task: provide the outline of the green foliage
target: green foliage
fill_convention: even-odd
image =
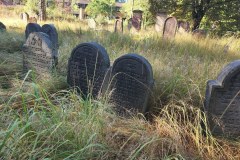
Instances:
[[[110,17],[112,16],[114,12],[114,8],[115,0],[92,0],[91,3],[89,3],[86,9],[86,11],[92,18],[96,18],[98,15],[102,15],[106,17]]]
[[[139,10],[143,11],[143,14],[144,24],[147,24],[152,23],[154,18],[150,12],[150,5],[148,0],[134,0],[134,2],[133,4],[133,0],[130,0],[126,2],[123,6],[121,12],[125,13],[128,19],[129,18],[132,16],[132,11],[135,10]]]
[[[38,0],[27,0],[27,1],[25,5],[25,9],[26,11],[31,13],[36,14],[38,13]]]

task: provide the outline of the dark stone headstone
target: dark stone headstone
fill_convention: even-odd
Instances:
[[[140,31],[141,30],[142,18],[143,11],[139,10],[134,10],[133,13],[132,22],[132,26],[137,30],[135,31]]]
[[[206,94],[205,105],[205,109],[208,119],[210,129],[214,135],[219,135],[235,137],[240,136],[240,60],[236,60],[226,66],[221,72],[218,76],[216,80],[212,80],[208,81],[207,85]]]
[[[123,32],[123,19],[119,18],[117,19],[116,19],[115,23],[114,32]]]
[[[44,24],[42,27],[42,32],[47,33],[45,34],[49,35],[49,37],[52,42],[54,49],[53,53],[56,58],[58,57],[58,34],[56,29],[54,25],[52,24]]]
[[[0,23],[0,31],[5,31],[6,30],[6,26],[1,22]]]
[[[35,32],[41,32],[41,30],[42,30],[40,25],[35,23],[28,23],[25,30],[25,35],[26,39],[27,39],[30,33]]]
[[[109,57],[106,51],[102,46],[97,43],[93,42],[89,42],[91,43],[84,43],[80,44],[75,48],[73,50],[69,59],[68,64],[68,68],[67,81],[70,86],[74,86],[78,87],[78,91],[80,91],[83,95],[85,97],[90,93],[95,97],[97,97],[102,87],[105,74],[108,69],[110,65],[110,62]]]
[[[55,66],[55,62],[53,52],[53,46],[51,41],[50,40],[48,35],[42,32],[34,32],[29,35],[27,40],[23,47],[24,54],[23,55],[23,70],[25,74],[29,69],[33,70],[39,74],[48,72]]]
[[[135,54],[127,54],[117,59],[114,63],[111,70],[110,83],[109,87],[110,99],[110,103],[114,104],[116,110],[120,115],[124,115],[130,111],[130,113],[134,113],[139,112],[144,114],[148,110],[147,105],[150,93],[154,82],[152,68],[149,62],[143,57],[139,55]]]
[[[174,17],[168,17],[165,21],[164,25],[163,34],[163,38],[170,38],[170,39],[175,37],[176,32],[177,28],[177,19]]]

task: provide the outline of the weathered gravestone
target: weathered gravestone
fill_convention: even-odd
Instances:
[[[68,68],[67,81],[70,86],[74,86],[78,87],[78,91],[80,91],[83,95],[85,98],[90,92],[94,97],[98,96],[99,93],[102,87],[105,74],[108,69],[110,65],[110,62],[109,57],[106,51],[102,46],[97,43],[93,42],[89,42],[91,43],[83,43],[74,48],[72,52],[68,62]]]
[[[109,84],[110,102],[114,105],[116,110],[120,115],[124,115],[129,112],[134,113],[139,112],[144,114],[147,110],[147,104],[152,87],[154,82],[152,68],[149,62],[143,57],[139,55],[135,54],[127,54],[117,59],[114,63],[111,70],[111,76]]]
[[[210,126],[210,129],[214,135],[218,135],[231,136],[235,137],[240,136],[240,60],[236,60],[226,66],[221,72],[218,76],[216,80],[212,80],[208,81],[207,86],[206,93],[205,106],[205,110],[208,117],[208,121]]]
[[[117,18],[115,22],[114,32],[123,32],[123,19],[121,18]]]
[[[178,32],[183,32],[181,33],[185,32],[189,32],[190,30],[190,23],[182,20],[179,20],[178,23]]]
[[[96,29],[96,25],[97,25],[95,20],[93,19],[88,19],[88,24],[89,28],[94,29]]]
[[[23,47],[24,54],[23,55],[23,72],[25,73],[30,69],[34,71],[38,74],[45,73],[49,72],[55,65],[55,62],[53,52],[53,46],[51,41],[50,40],[48,35],[42,32],[34,32],[29,35],[27,40]]]
[[[6,26],[1,22],[0,23],[0,31],[5,31],[6,30]]]
[[[176,33],[178,23],[177,25],[177,19],[174,17],[168,17],[165,21],[164,25],[163,34],[163,38],[170,38],[168,39],[174,38]]]
[[[140,31],[141,30],[142,18],[143,11],[139,10],[134,10],[133,12],[132,23],[133,29],[134,27],[136,31]]]
[[[55,58],[57,59],[58,55],[58,34],[56,29],[54,25],[52,24],[44,24],[42,27],[42,32],[46,33],[49,37],[52,43],[54,48],[53,53]]]
[[[206,38],[207,36],[207,32],[205,30],[201,29],[197,29],[192,32],[192,33],[194,37],[199,38]]]
[[[164,12],[159,12],[156,14],[156,18],[155,29],[157,32],[161,32],[162,33],[163,32],[164,24],[165,21],[167,17],[167,13],[163,11]]]
[[[25,35],[26,39],[27,39],[30,33],[35,32],[41,32],[41,30],[42,30],[40,25],[35,23],[28,23],[25,30]]]
[[[29,17],[28,13],[24,12],[20,14],[20,19],[21,19],[26,22],[28,22],[29,18]]]

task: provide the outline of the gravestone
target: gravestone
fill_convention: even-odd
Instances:
[[[41,30],[42,30],[40,25],[35,23],[28,23],[25,30],[25,35],[26,39],[27,39],[30,33],[35,32],[41,32]]]
[[[68,68],[67,81],[70,86],[74,86],[78,87],[78,91],[80,91],[83,95],[85,97],[90,93],[94,96],[92,97],[97,97],[102,87],[105,74],[108,69],[110,65],[110,62],[109,57],[104,47],[103,47],[97,43],[93,42],[89,42],[91,43],[84,43],[80,44],[75,48],[74,48],[72,52],[68,62]]]
[[[219,135],[235,137],[240,136],[240,60],[236,60],[226,66],[221,72],[218,76],[216,80],[211,80],[207,82],[206,96],[205,101],[205,110],[207,115],[210,128],[211,132],[215,135]]]
[[[5,31],[6,30],[6,26],[1,22],[0,23],[0,31]]]
[[[132,23],[133,29],[134,27],[136,31],[140,31],[141,30],[142,18],[143,11],[139,10],[134,10],[133,12]]]
[[[131,30],[132,26],[132,18],[130,18],[129,20],[128,18],[128,23],[127,27],[129,31]]]
[[[194,30],[192,34],[193,34],[194,37],[201,39],[202,38],[206,38],[207,34],[207,32],[205,30],[201,29],[198,29]]]
[[[58,56],[58,34],[56,29],[54,25],[52,24],[44,24],[42,27],[42,31],[48,35],[52,43],[54,48],[53,53],[55,58],[59,57]]]
[[[93,19],[88,19],[88,24],[89,28],[94,29],[96,29],[96,25],[97,25],[95,20]]]
[[[115,22],[114,32],[121,32],[122,34],[123,30],[123,19],[121,18],[117,18]]]
[[[174,38],[176,33],[177,27],[177,19],[174,17],[168,17],[165,21],[164,25],[163,34],[163,38],[170,38],[168,39]]]
[[[156,18],[155,29],[157,32],[161,32],[162,33],[163,32],[164,24],[165,21],[167,17],[167,13],[165,12],[159,12],[156,14]]]
[[[110,86],[109,90],[110,96],[110,102],[114,105],[116,110],[120,115],[124,115],[129,112],[134,113],[139,112],[144,114],[148,110],[147,105],[150,93],[154,82],[152,68],[149,62],[143,57],[139,55],[135,54],[127,54],[117,59],[114,63],[111,70]]]
[[[23,21],[28,22],[29,17],[28,13],[24,12],[20,14],[20,17]]]
[[[51,41],[50,40],[48,35],[42,32],[32,32],[28,37],[25,44],[23,46],[23,52],[24,50],[23,59],[23,72],[26,73],[29,69],[34,70],[37,74],[46,73],[50,71],[55,65],[55,62],[53,52],[53,46]]]
[[[179,20],[178,23],[178,31],[181,32],[189,32],[190,30],[190,23],[188,22],[182,21],[184,20]]]

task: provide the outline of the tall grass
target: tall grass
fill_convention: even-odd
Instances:
[[[21,47],[25,40],[24,35],[25,23],[18,19],[2,18],[1,20],[7,27],[7,33],[0,33],[0,137],[0,158],[9,159],[126,159],[240,159],[240,145],[238,140],[233,141],[219,137],[213,137],[207,128],[205,115],[202,110],[205,93],[206,82],[210,79],[215,79],[223,66],[235,59],[239,59],[239,48],[240,40],[233,37],[224,37],[220,39],[196,39],[189,35],[179,35],[172,41],[165,41],[150,28],[134,35],[127,31],[123,34],[118,34],[105,30],[89,30],[85,23],[72,23],[64,21],[44,22],[48,23],[54,23],[58,30],[59,36],[59,62],[55,75],[48,79],[37,77],[32,81],[26,81],[21,77],[22,57]],[[142,114],[127,119],[117,116],[112,110],[110,105],[103,99],[94,100],[90,98],[83,99],[73,90],[68,88],[66,83],[67,63],[71,51],[78,43],[93,41],[100,43],[106,48],[112,62],[120,56],[126,53],[137,53],[147,58],[152,65],[154,74],[155,84],[151,97],[150,106],[155,114],[150,120],[146,120]],[[228,51],[223,50],[226,45],[230,45]]]

